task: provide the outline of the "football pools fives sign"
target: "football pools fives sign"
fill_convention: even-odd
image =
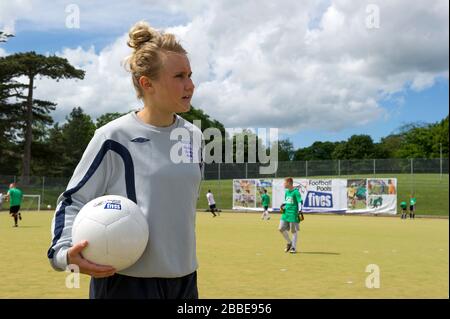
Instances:
[[[372,213],[397,214],[397,182],[396,178],[361,178],[359,179],[294,179],[294,187],[298,189],[303,200],[302,211],[314,213],[326,212],[339,213]],[[233,209],[240,210],[262,210],[261,199],[262,192],[266,190],[271,199],[270,207],[272,211],[277,211],[284,201],[284,179],[233,179]]]

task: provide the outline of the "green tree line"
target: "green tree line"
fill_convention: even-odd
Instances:
[[[402,126],[397,132],[382,138],[379,143],[375,143],[369,135],[353,135],[345,141],[333,142],[315,142],[310,146],[293,151],[292,160],[319,160],[372,159],[403,158],[439,158],[441,151],[444,158],[448,158],[449,152],[449,116],[438,122],[429,124],[423,123],[413,123]]]

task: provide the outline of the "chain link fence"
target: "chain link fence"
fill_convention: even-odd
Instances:
[[[368,175],[373,176],[379,174],[413,174],[418,173],[439,174],[439,178],[448,173],[449,167],[449,163],[448,159],[366,159],[362,160],[325,160],[278,162],[278,168],[275,174],[260,174],[260,163],[217,163],[205,165],[205,180],[212,180],[235,179],[250,178],[279,178],[291,176],[298,177],[344,176],[359,175]]]
[[[448,215],[449,211],[448,201],[449,189],[449,159],[381,159],[347,160],[303,161],[278,162],[276,173],[268,175],[260,173],[260,163],[214,163],[205,165],[204,180],[201,187],[198,208],[202,210],[207,208],[206,193],[209,189],[213,192],[218,207],[222,209],[232,209],[232,179],[242,179],[246,178],[259,179],[267,179],[288,177],[329,178],[348,178],[393,177],[398,179],[398,202],[408,198],[411,193],[415,194],[418,200],[418,204],[428,208],[425,213],[440,215]],[[30,176],[29,183],[24,184],[19,176],[0,175],[0,193],[6,193],[11,182],[16,182],[26,195],[41,195],[41,210],[54,209],[58,197],[65,189],[70,177],[46,177]],[[25,208],[35,209],[38,201],[30,203],[24,203]],[[7,203],[3,203],[3,210],[7,208]]]

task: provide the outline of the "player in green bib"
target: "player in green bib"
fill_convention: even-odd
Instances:
[[[406,219],[407,217],[407,203],[404,201],[403,200],[400,204],[400,206],[402,210],[401,220],[402,219]]]
[[[281,218],[279,226],[279,230],[287,242],[285,252],[296,253],[297,251],[297,241],[299,229],[300,220],[299,213],[299,206],[302,202],[302,199],[298,189],[293,187],[293,179],[289,177],[284,180],[284,187],[286,188],[285,195],[284,207]],[[288,231],[290,230],[292,234],[292,240],[290,239]]]
[[[270,197],[271,196],[267,195],[267,191],[268,190],[264,189],[262,194],[261,195],[261,200],[264,211],[261,217],[262,220],[270,220],[268,209],[270,202]]]
[[[22,218],[20,212],[19,212],[22,201],[23,195],[22,191],[18,188],[17,188],[15,183],[11,183],[9,187],[9,189],[6,196],[7,200],[9,200],[10,204],[10,214],[14,219],[14,227],[18,227],[18,219],[22,220]]]
[[[410,219],[414,219],[415,217],[416,199],[414,195],[411,195],[410,198]]]

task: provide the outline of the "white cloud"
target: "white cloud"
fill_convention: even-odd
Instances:
[[[176,33],[189,53],[196,90],[192,103],[229,127],[284,127],[288,133],[314,128],[324,131],[335,131],[368,123],[384,117],[392,111],[383,107],[383,102],[407,89],[422,90],[432,86],[438,77],[448,78],[448,0],[431,1],[381,0],[376,2],[380,9],[380,29],[368,29],[365,24],[367,16],[366,5],[376,1],[303,1],[285,0],[276,2],[259,0],[239,1],[235,0],[197,1],[164,2],[160,0],[151,5],[127,6],[115,1],[103,12],[87,10],[85,19],[93,29],[115,24],[113,17],[121,14],[125,17],[138,18],[140,9],[143,13],[158,12],[167,16],[189,16],[189,22],[174,25],[165,31]],[[109,46],[96,53],[93,48],[63,49],[60,54],[87,71],[84,81],[62,81],[58,83],[45,79],[37,83],[37,95],[58,102],[57,119],[78,105],[95,117],[106,112],[125,111],[138,106],[129,76],[119,64],[128,53],[125,34]],[[127,33],[128,25],[122,29]]]
[[[4,1],[0,2],[0,30],[1,30],[7,33],[15,33],[15,25],[16,19],[20,16],[28,16],[31,12],[31,0],[16,0],[12,1]]]
[[[42,99],[48,99],[58,104],[57,108],[53,115],[56,121],[63,121],[65,116],[75,107],[81,107],[94,118],[106,112],[123,112],[137,108],[142,104],[136,98],[129,74],[127,73],[122,65],[124,58],[129,55],[131,51],[126,45],[127,35],[123,35],[110,45],[101,50],[97,55],[93,47],[85,51],[80,47],[73,49],[65,49],[61,52],[55,53],[59,56],[67,58],[71,64],[86,71],[84,80],[62,80],[58,82],[45,78],[36,81],[35,97]]]
[[[277,2],[277,8],[262,6],[259,1],[247,1],[238,6],[229,5],[225,0],[213,6],[201,16],[194,19],[179,35],[185,39],[191,53],[195,72],[200,65],[200,74],[194,77],[198,82],[194,103],[204,109],[214,117],[230,125],[274,126],[285,127],[291,131],[312,128],[339,130],[348,126],[363,125],[386,115],[387,110],[380,105],[380,99],[410,87],[416,90],[425,89],[433,84],[435,79],[448,69],[448,1],[436,1],[430,4],[420,2],[412,4],[408,1],[379,1],[381,20],[380,29],[368,29],[365,24],[367,3],[352,1],[332,1],[323,14],[317,28],[309,29],[310,22],[308,13],[316,10],[317,3],[288,1]]]
[[[8,53],[2,48],[0,48],[0,57],[3,57],[8,55]]]

